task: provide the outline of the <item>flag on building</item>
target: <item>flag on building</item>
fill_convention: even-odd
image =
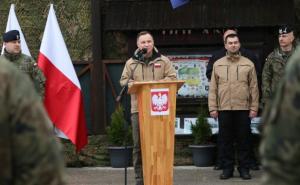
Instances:
[[[10,10],[9,12],[8,19],[5,32],[7,32],[11,30],[18,30],[20,33],[21,47],[22,53],[27,55],[30,56],[31,56],[30,52],[27,45],[23,34],[17,18],[15,12],[15,5],[13,4],[11,4]],[[4,52],[4,45],[3,45],[1,53],[2,55]]]
[[[171,6],[172,4],[173,9],[177,8],[189,2],[189,0],[170,0],[171,2]]]
[[[53,4],[51,4],[42,41],[38,58],[38,65],[44,73],[46,80],[45,94],[44,103],[50,118],[54,125],[68,137],[76,146],[77,152],[87,144],[87,132],[82,93],[80,84],[66,46],[54,11]]]

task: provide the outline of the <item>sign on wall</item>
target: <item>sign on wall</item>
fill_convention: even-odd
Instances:
[[[185,84],[180,88],[178,92],[178,96],[185,97],[193,97],[197,98],[206,97],[208,96],[208,81],[206,75],[206,67],[210,57],[210,55],[168,55],[169,58],[172,62],[177,74],[177,78],[180,80],[185,80]]]

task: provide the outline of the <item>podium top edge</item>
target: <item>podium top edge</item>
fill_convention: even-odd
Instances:
[[[181,84],[182,82],[182,84],[186,82],[183,80],[163,80],[161,81],[149,81],[143,82],[145,81],[139,82],[135,82],[131,85],[136,85],[151,84],[166,84],[173,83],[177,83]]]
[[[177,84],[177,89],[178,89],[186,82],[183,80],[162,80],[160,81],[148,81],[134,82],[131,86],[130,88],[129,86],[128,92],[129,94],[136,93],[138,87],[142,86],[143,85],[152,85],[169,84]]]

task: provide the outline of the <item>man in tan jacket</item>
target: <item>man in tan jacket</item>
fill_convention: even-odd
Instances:
[[[224,141],[222,158],[224,159],[224,167],[220,179],[227,179],[233,176],[234,166],[234,148],[233,144],[237,142],[238,158],[239,165],[238,170],[242,179],[251,179],[251,175],[249,173],[249,158],[251,142],[250,136],[251,132],[250,126],[251,122],[251,118],[256,117],[258,109],[259,97],[258,87],[256,73],[254,65],[248,58],[241,56],[239,51],[240,45],[238,35],[234,34],[228,34],[225,39],[225,47],[227,51],[226,55],[215,62],[213,69],[210,85],[208,102],[211,117],[219,120],[219,137]]]
[[[165,56],[161,55],[158,51],[154,46],[154,41],[153,37],[150,33],[146,31],[141,31],[137,36],[137,49],[132,57],[126,62],[120,81],[121,86],[131,85],[133,82],[144,81],[172,80],[176,80],[176,72],[171,63],[169,59]],[[139,127],[138,116],[137,101],[137,97],[134,93],[131,97],[131,118],[132,124],[133,142],[133,163],[135,170],[136,185],[143,185],[143,180],[142,163],[140,143]]]

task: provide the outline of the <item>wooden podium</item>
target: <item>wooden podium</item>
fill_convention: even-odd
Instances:
[[[141,146],[143,169],[144,185],[173,185],[173,173],[174,151],[174,138],[175,126],[176,104],[176,92],[185,81],[179,80],[175,80],[173,81],[160,81],[140,82],[136,82],[129,88],[128,93],[137,95],[139,115],[140,138]]]

